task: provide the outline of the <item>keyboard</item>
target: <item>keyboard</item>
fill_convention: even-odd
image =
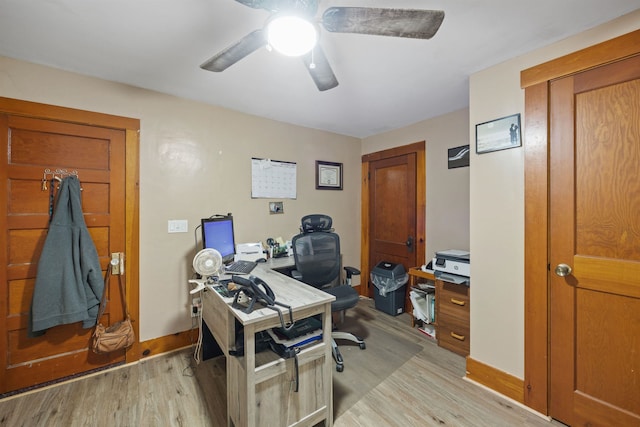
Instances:
[[[225,272],[228,274],[248,274],[257,266],[257,262],[243,260],[239,260],[234,262],[235,263],[230,264],[225,267]]]

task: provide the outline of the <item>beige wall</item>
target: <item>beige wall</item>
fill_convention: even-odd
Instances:
[[[470,173],[470,238],[472,258],[471,325],[471,358],[524,379],[524,254],[524,148],[518,148],[488,154],[476,155],[472,149]],[[612,38],[640,28],[640,9],[630,14],[589,31],[474,74],[470,77],[470,119],[469,140],[474,140],[475,124],[516,113],[524,113],[524,91],[520,89],[520,71],[538,64]]]
[[[404,128],[365,138],[362,145],[363,155],[424,140],[426,144],[426,221],[425,264],[433,257],[435,251],[450,249],[469,250],[469,167],[451,169],[447,169],[447,149],[469,144],[468,130],[469,122],[468,109],[464,109],[432,119],[423,121]]]
[[[0,96],[137,118],[141,119],[140,152],[140,340],[146,340],[189,329],[190,323],[187,279],[192,276],[191,261],[195,253],[194,230],[201,218],[217,213],[233,212],[238,242],[257,241],[280,236],[287,240],[297,233],[300,219],[304,214],[320,212],[333,216],[335,229],[340,234],[345,263],[358,267],[360,258],[360,140],[259,118],[170,96],[28,63],[0,57]],[[269,215],[267,199],[251,199],[251,156],[297,162],[297,200],[284,200],[284,215]],[[344,163],[344,191],[315,191],[315,159]],[[189,233],[167,234],[167,221],[171,219],[186,219],[189,223]]]

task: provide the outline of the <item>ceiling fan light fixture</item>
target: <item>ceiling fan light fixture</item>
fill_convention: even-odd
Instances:
[[[287,56],[301,56],[308,52],[316,45],[318,38],[318,32],[315,26],[309,21],[299,17],[290,15],[274,17],[267,25],[267,44],[277,51]]]

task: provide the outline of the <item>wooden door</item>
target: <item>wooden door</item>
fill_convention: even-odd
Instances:
[[[363,234],[365,234],[363,245],[363,273],[368,277],[370,272],[381,260],[402,264],[406,270],[424,262],[424,186],[424,142],[410,145],[363,156],[363,171],[366,175],[363,191]],[[367,279],[367,295],[372,296],[374,290]]]
[[[0,192],[0,219],[6,245],[0,252],[2,271],[0,279],[0,343],[2,368],[0,372],[0,393],[36,385],[124,361],[124,351],[107,355],[96,355],[88,349],[93,329],[83,329],[80,323],[56,326],[48,330],[43,337],[31,338],[26,334],[38,261],[47,233],[50,211],[51,183],[52,174],[46,174],[45,169],[53,172],[57,170],[76,171],[82,186],[82,206],[86,223],[99,255],[104,272],[112,252],[125,252],[125,131],[8,114],[0,114],[0,145],[2,169],[0,179],[3,188]],[[122,319],[123,313],[117,278],[113,278],[108,288],[109,306],[101,322],[108,324]],[[47,178],[47,189],[43,189],[43,178]],[[126,287],[127,274],[123,278]]]
[[[552,417],[570,425],[611,426],[640,426],[640,180],[637,175],[640,168],[640,56],[551,82],[550,107],[550,365],[549,413]]]
[[[415,256],[416,218],[415,210],[416,204],[415,186],[416,182],[416,153],[402,155],[376,161],[370,163],[370,203],[371,221],[370,235],[371,249],[370,262],[373,267],[382,260],[405,265],[405,269],[416,265]]]

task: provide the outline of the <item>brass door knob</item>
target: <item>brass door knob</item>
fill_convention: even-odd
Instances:
[[[572,272],[572,268],[568,265],[563,263],[556,265],[555,272],[558,276],[563,277],[570,275]]]

